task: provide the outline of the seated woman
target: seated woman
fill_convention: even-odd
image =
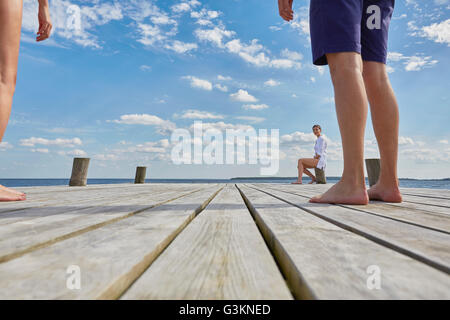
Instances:
[[[314,149],[315,150],[315,154],[313,158],[302,158],[298,160],[298,180],[291,184],[302,184],[302,177],[303,173],[312,178],[310,184],[314,183],[316,180],[315,176],[306,168],[316,168],[324,170],[326,166],[326,153],[327,143],[325,139],[321,135],[321,129],[320,125],[313,125],[313,132],[317,137]]]

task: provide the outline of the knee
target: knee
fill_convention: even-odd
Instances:
[[[0,94],[5,94],[10,95],[12,96],[14,94],[16,85],[17,77],[17,73],[12,73],[10,74],[4,74],[0,75]]]
[[[353,76],[361,76],[363,71],[362,62],[360,55],[355,52],[341,52],[337,53],[327,54],[327,59],[329,66],[330,72],[332,79],[341,78],[341,77],[346,78]]]
[[[381,63],[371,62],[364,62],[364,66],[362,75],[366,86],[371,87],[380,87],[389,84],[389,80],[385,65]]]

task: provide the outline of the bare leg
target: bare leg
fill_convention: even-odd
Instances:
[[[333,186],[325,193],[319,196],[313,197],[309,202],[353,204],[367,204],[369,200],[365,185],[363,156],[364,150],[364,133],[367,115],[367,98],[362,75],[362,63],[361,56],[355,52],[341,52],[335,53],[327,54],[327,58],[334,89],[337,116],[341,135],[344,157],[344,169],[341,180]]]
[[[368,61],[363,61],[363,76],[369,101],[373,126],[380,152],[381,171],[378,182],[368,190],[368,195],[371,200],[379,200],[389,202],[401,202],[402,200],[398,185],[397,167],[398,147],[399,114],[397,102],[392,88],[389,81],[385,66],[383,63]]]
[[[307,174],[309,176],[315,181],[315,177],[305,168],[313,168],[317,165],[318,161],[318,159],[308,158],[302,158],[298,160],[298,179],[297,181],[292,183],[293,184],[302,184],[302,177],[303,173]]]
[[[302,160],[303,159],[299,159],[298,162],[298,167],[297,165],[298,171],[298,177],[297,181],[291,183],[294,184],[302,184],[303,167]]]
[[[315,182],[316,180],[315,176],[308,170],[305,167],[304,169],[304,173],[310,177],[311,178],[311,182],[308,183],[311,184]]]
[[[0,1],[0,91],[0,142],[2,141],[10,115],[16,80],[19,49],[22,18],[22,0],[10,0],[6,1]],[[0,185],[0,201],[12,201],[25,199],[25,194]]]

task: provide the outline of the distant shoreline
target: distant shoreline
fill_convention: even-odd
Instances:
[[[231,180],[288,180],[297,179],[297,177],[244,177],[222,178],[149,178],[145,180],[172,180],[176,181],[187,180],[224,180],[222,181]],[[0,180],[69,180],[69,178],[0,178]],[[429,179],[411,178],[399,178],[399,180],[424,181],[450,181],[450,177],[448,178],[433,178]],[[132,180],[135,178],[87,178],[90,180]],[[334,180],[342,178],[338,176],[327,176],[327,179],[331,179]],[[304,177],[305,180],[310,178]]]

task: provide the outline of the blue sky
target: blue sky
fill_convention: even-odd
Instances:
[[[340,175],[342,171],[342,152],[328,67],[318,68],[312,65],[309,40],[308,1],[294,0],[295,20],[288,24],[279,17],[276,0],[152,1],[50,1],[54,30],[51,40],[37,44],[33,40],[37,27],[37,0],[25,0],[18,80],[10,122],[0,149],[0,178],[69,178],[74,155],[91,157],[89,178],[129,178],[134,176],[135,165],[147,165],[149,178],[222,178],[259,175],[259,165],[173,165],[170,160],[170,132],[175,128],[190,128],[195,120],[202,120],[207,126],[221,129],[232,128],[279,129],[281,147],[279,176],[296,176],[296,158],[312,156],[314,140],[310,126],[319,122],[329,142],[327,175]],[[400,138],[399,177],[434,178],[450,177],[450,96],[449,92],[450,0],[397,1],[390,29],[388,66],[392,84],[400,106]],[[369,116],[366,133],[365,157],[378,157],[377,148]],[[73,19],[75,11],[79,13],[80,29],[73,28]]]

